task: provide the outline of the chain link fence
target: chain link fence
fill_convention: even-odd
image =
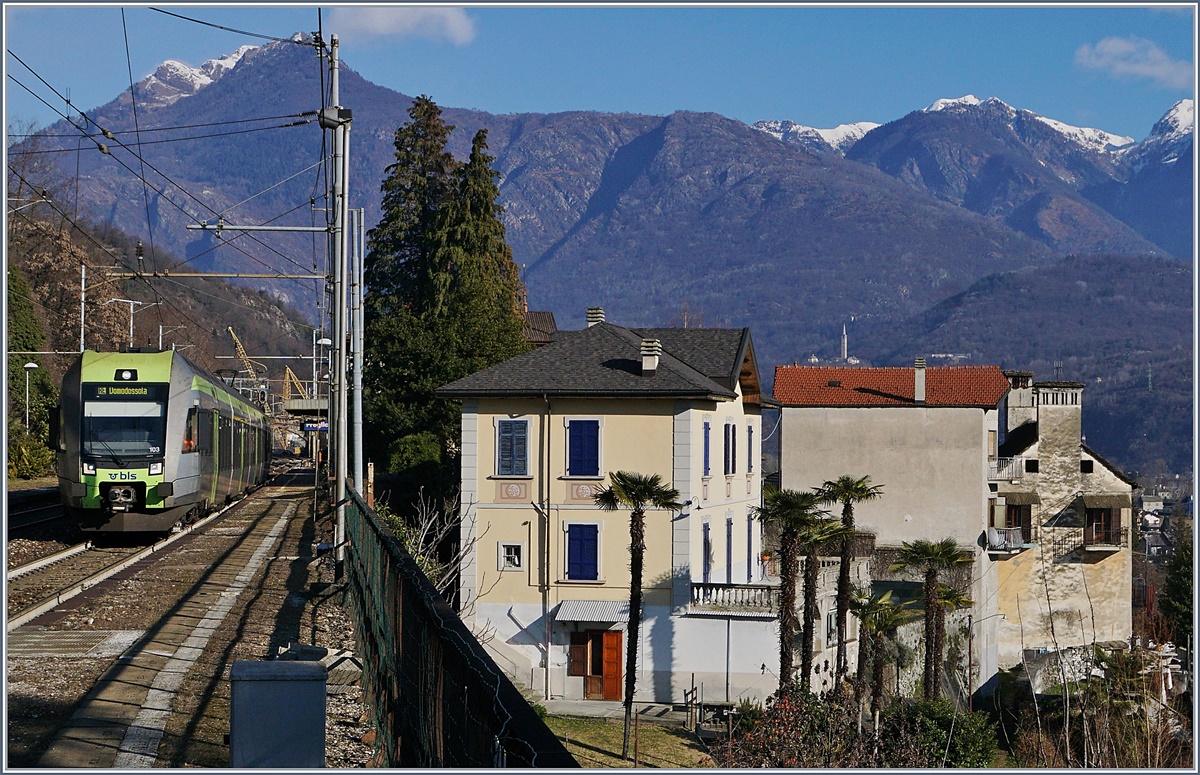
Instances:
[[[346,538],[345,571],[357,647],[363,666],[363,693],[377,732],[380,766],[406,768],[446,767],[459,768],[505,767],[574,768],[579,766],[457,616],[378,517],[353,492],[345,507]]]

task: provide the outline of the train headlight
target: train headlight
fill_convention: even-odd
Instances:
[[[94,464],[84,462],[82,465],[82,471],[84,475],[93,475],[97,472]]]
[[[158,462],[156,463],[151,463],[149,467],[149,475],[161,475],[163,472],[163,462]]]

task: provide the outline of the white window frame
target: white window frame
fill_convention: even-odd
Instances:
[[[563,421],[564,432],[563,441],[563,463],[564,479],[601,480],[607,478],[604,456],[604,417],[579,415],[580,416],[564,416]],[[570,423],[577,421],[594,421],[598,422],[597,431],[597,473],[593,475],[578,475],[570,472]]]
[[[566,520],[561,523],[562,536],[560,574],[560,582],[582,584],[601,584],[605,583],[603,559],[603,547],[604,521],[596,520],[573,520]],[[597,572],[597,579],[573,579],[568,577],[569,561],[569,528],[573,525],[595,525],[597,529],[596,564]]]
[[[521,542],[497,541],[497,569],[502,572],[525,571],[525,544]],[[514,546],[518,551],[519,564],[515,565],[511,565],[506,562],[507,556],[507,549]]]
[[[526,415],[504,415],[493,417],[493,477],[503,479],[533,479],[532,468],[530,464],[533,457],[532,445],[533,441],[531,419]],[[500,474],[500,431],[499,426],[502,421],[521,422],[526,425],[526,474]]]

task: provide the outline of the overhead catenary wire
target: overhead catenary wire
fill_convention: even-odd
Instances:
[[[241,30],[185,16],[158,8],[151,7],[148,9],[154,11],[186,21],[251,37],[268,40],[281,43],[290,43],[300,45],[309,46],[313,44],[291,38],[284,38]]]
[[[316,119],[306,119],[278,125],[237,130],[232,131],[182,137],[140,141],[139,146],[157,145],[233,136],[258,132],[298,127],[313,123]],[[44,155],[73,152],[73,149],[65,148],[27,151],[31,154]],[[83,139],[97,140],[95,135],[71,135]],[[26,135],[30,137],[37,136],[47,137],[51,135]],[[115,131],[111,133],[115,136],[123,133]],[[69,137],[66,135],[54,135],[54,137]],[[146,132],[154,130],[147,129]]]
[[[214,208],[171,178],[151,163],[146,161],[136,152],[97,122],[92,119],[84,112],[80,111],[81,118],[100,129],[104,137],[111,140],[119,147],[129,152],[134,158],[139,160],[190,199],[195,202],[214,216],[221,216]],[[112,152],[106,145],[97,141],[67,116],[63,114],[22,83],[20,85],[60,115],[84,135],[93,140],[101,152],[109,156],[136,177],[145,182],[145,178]],[[58,97],[66,101],[65,97],[12,51],[8,50],[9,54],[27,69]],[[191,219],[200,220],[194,213],[189,212],[181,205],[168,196],[166,192],[157,187],[150,185],[164,200]],[[248,239],[296,266],[300,265],[277,249],[267,244],[252,234],[247,234]],[[234,248],[263,266],[267,265],[240,248]]]
[[[318,115],[319,111],[312,110],[289,114],[243,119],[230,119],[217,122],[205,122],[193,124],[152,127],[145,127],[140,130],[143,135],[153,132],[173,131],[221,126],[262,121],[301,118]],[[9,137],[26,138],[34,137],[57,138],[78,138],[78,133],[52,133],[40,132],[16,133],[10,132]],[[130,134],[131,130],[113,130],[113,135]],[[290,126],[286,124],[282,126]]]

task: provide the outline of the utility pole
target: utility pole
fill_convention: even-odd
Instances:
[[[159,326],[158,349],[162,351],[163,341],[164,327],[161,323]],[[170,333],[187,327],[185,326],[179,326],[166,329],[165,333]]]
[[[134,324],[134,314],[135,312],[134,305],[143,306],[144,302],[126,299],[114,298],[105,303],[105,305],[115,302],[128,303],[130,306],[129,331],[129,346],[133,348]],[[159,302],[155,302],[143,307],[146,308],[156,306]],[[135,311],[143,311],[141,308]]]
[[[352,117],[351,111],[341,106],[339,87],[338,37],[332,34],[330,44],[331,106],[322,110],[319,123],[322,128],[333,130],[333,171],[331,249],[334,274],[334,359],[333,382],[337,399],[331,408],[333,416],[329,433],[335,440],[334,458],[335,464],[334,500],[336,511],[335,543],[336,560],[344,561],[346,480],[348,472],[348,449],[347,330],[348,326],[347,293],[348,216],[349,134]]]

